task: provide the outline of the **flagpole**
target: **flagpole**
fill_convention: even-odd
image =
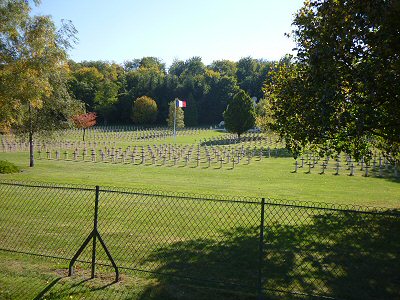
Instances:
[[[174,111],[174,143],[176,143],[176,106],[177,98],[175,98]]]

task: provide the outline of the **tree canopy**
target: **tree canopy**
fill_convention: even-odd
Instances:
[[[30,166],[33,166],[33,135],[41,131],[50,131],[67,125],[70,121],[71,116],[81,109],[80,103],[71,98],[66,85],[68,69],[66,51],[70,46],[70,42],[76,32],[71,24],[66,23],[58,31],[49,16],[30,16],[31,9],[27,1],[20,0],[0,1],[0,114],[2,127],[12,127],[15,131],[29,136],[30,146]]]
[[[254,127],[255,123],[255,112],[254,103],[250,96],[244,91],[242,90],[237,93],[229,103],[224,113],[225,128],[230,132],[238,134],[239,139],[241,134]]]
[[[96,123],[97,114],[94,112],[90,112],[88,113],[76,115],[72,117],[72,121],[74,122],[75,127],[84,129],[83,130],[83,141],[85,141],[85,137],[86,129],[94,126]]]
[[[372,146],[399,158],[400,132],[400,20],[400,1],[374,0],[359,1],[355,0],[314,0],[306,2],[296,15],[293,24],[295,28],[292,34],[297,45],[297,57],[280,65],[265,86],[266,97],[271,101],[272,109],[276,122],[276,128],[296,155],[307,146],[325,153],[339,153],[343,151],[359,159],[362,155],[367,159],[371,154]]]
[[[99,117],[99,123],[132,123],[132,99],[136,99],[144,95],[152,98],[156,102],[158,109],[156,124],[164,125],[169,113],[168,99],[180,98],[186,99],[188,106],[184,112],[186,126],[193,126],[217,124],[223,120],[223,113],[230,98],[237,93],[240,87],[252,97],[262,98],[262,86],[273,63],[263,60],[246,57],[237,62],[226,60],[217,60],[206,66],[199,57],[193,57],[184,61],[175,60],[168,70],[160,59],[153,57],[145,57],[124,62],[121,66],[110,62],[94,61],[89,61],[77,63],[70,61],[71,76],[69,82],[70,91],[72,96],[84,102],[88,111],[95,111]]]
[[[153,124],[156,119],[158,110],[156,102],[151,98],[146,96],[143,96],[136,99],[133,104],[133,110],[132,119],[135,124]]]

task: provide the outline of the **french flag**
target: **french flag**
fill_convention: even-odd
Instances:
[[[186,101],[184,101],[176,100],[176,107],[186,107]]]

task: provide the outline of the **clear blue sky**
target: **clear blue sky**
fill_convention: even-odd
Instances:
[[[121,63],[126,60],[151,56],[159,57],[169,66],[174,58],[184,60],[194,56],[200,56],[206,65],[217,59],[228,59],[236,61],[243,57],[263,58],[269,60],[277,60],[287,53],[291,53],[294,43],[283,34],[290,32],[293,15],[302,5],[303,0],[113,0],[42,0],[41,5],[33,9],[34,14],[52,15],[56,24],[60,23],[61,19],[70,19],[78,31],[79,42],[70,53],[70,57],[76,61],[89,60],[106,60]]]

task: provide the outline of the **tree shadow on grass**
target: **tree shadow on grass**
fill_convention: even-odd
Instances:
[[[110,282],[97,279],[93,280],[93,279],[70,278],[72,277],[60,277],[55,279],[38,294],[33,300],[40,300],[45,299],[49,300],[64,299],[122,299],[124,298],[119,297],[121,293],[116,292],[109,288],[116,284],[115,282]]]
[[[292,220],[285,215],[275,219],[267,214],[266,219],[262,276],[265,299],[292,299],[303,294],[305,299],[310,299],[312,295],[317,296],[332,297],[336,299],[400,299],[400,264],[399,260],[400,238],[400,218],[397,211],[390,215],[361,214],[353,212],[321,211],[308,211],[306,217],[303,210],[291,211]],[[176,242],[166,247],[160,248],[148,258],[147,262],[157,265],[156,272],[157,284],[150,286],[144,291],[139,299],[256,299],[259,249],[259,228],[246,228],[240,227],[229,231],[221,232],[219,239],[200,239]],[[293,223],[294,217],[297,222]]]

